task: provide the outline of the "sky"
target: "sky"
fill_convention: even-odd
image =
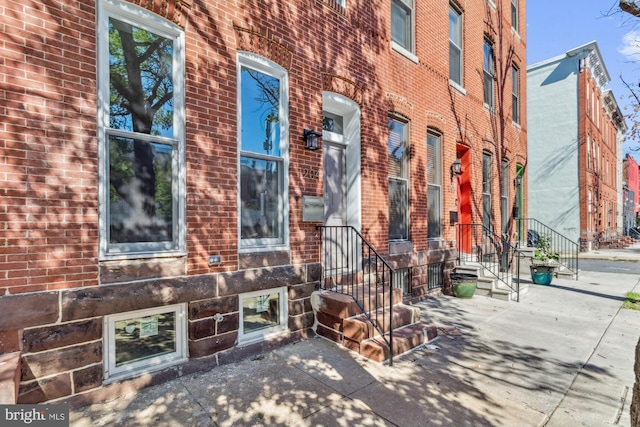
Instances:
[[[526,0],[527,23],[527,64],[529,65],[564,54],[567,51],[595,40],[598,46],[611,80],[605,89],[611,89],[623,114],[629,114],[632,103],[629,97],[630,93],[622,81],[620,75],[628,83],[636,87],[640,82],[640,19],[621,11],[618,6],[619,0]],[[623,142],[623,154],[631,153],[636,160],[640,162],[640,151],[634,153],[631,148],[640,149],[640,141],[628,141]],[[627,126],[631,127],[631,121],[627,119]]]

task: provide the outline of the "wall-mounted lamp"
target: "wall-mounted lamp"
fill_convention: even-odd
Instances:
[[[514,186],[517,188],[521,186],[522,182],[522,175],[516,175],[515,179],[514,180]]]
[[[462,165],[459,159],[455,158],[457,159],[452,163],[450,170],[451,168],[451,173],[452,177],[455,176],[457,176],[461,174],[461,171]]]
[[[305,149],[314,150],[316,150],[320,148],[318,144],[318,139],[323,135],[312,130],[305,129],[303,133],[303,139],[305,142]]]

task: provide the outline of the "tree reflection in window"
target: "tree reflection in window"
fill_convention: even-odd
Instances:
[[[174,239],[174,182],[177,172],[173,170],[176,140],[174,132],[173,40],[110,17],[109,22],[109,126],[107,139],[109,160],[110,243],[125,243],[170,241]]]
[[[241,147],[240,170],[240,234],[244,245],[253,246],[282,243],[283,239],[282,209],[283,165],[281,139],[280,100],[281,81],[273,76],[246,66],[241,66],[240,86],[241,92]]]

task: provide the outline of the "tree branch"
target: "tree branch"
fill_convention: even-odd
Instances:
[[[640,17],[640,7],[635,0],[620,0],[619,3],[620,8],[624,11],[634,16],[639,17]]]

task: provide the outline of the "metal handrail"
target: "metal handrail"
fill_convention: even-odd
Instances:
[[[389,348],[389,365],[393,365],[393,283],[395,271],[389,264],[353,226],[323,226],[315,227],[322,231],[323,265],[320,285],[322,289],[333,291],[351,296],[368,320],[378,332]],[[389,325],[388,340],[384,329],[384,325]],[[386,317],[385,307],[389,307],[389,320]],[[375,320],[370,314],[376,312]]]
[[[545,236],[550,240],[550,250],[559,254],[558,265],[572,272],[574,277],[577,281],[579,272],[578,263],[579,244],[575,242],[534,218],[516,219],[518,230],[526,230],[527,236],[526,241],[522,240],[529,247],[535,248],[537,242],[536,237]]]
[[[457,257],[458,265],[469,262],[477,263],[487,272],[496,278],[512,291],[516,292],[516,299],[519,303],[520,287],[520,261],[522,256],[521,251],[510,243],[508,239],[497,234],[482,224],[457,224]],[[515,274],[515,286],[513,284]]]

